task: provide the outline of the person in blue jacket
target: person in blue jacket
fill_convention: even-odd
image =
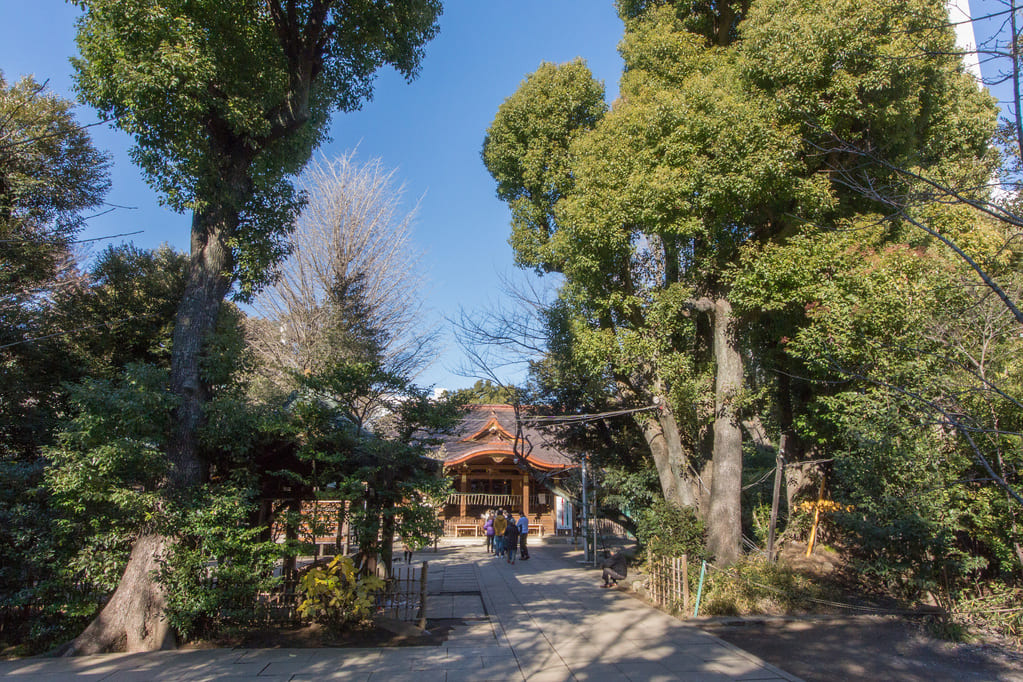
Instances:
[[[527,544],[527,539],[529,528],[528,518],[521,511],[517,513],[519,517],[516,523],[519,530],[519,547],[521,559],[526,560],[530,559]]]

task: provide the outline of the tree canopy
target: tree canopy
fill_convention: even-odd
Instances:
[[[165,449],[168,463],[165,488],[173,494],[189,496],[207,479],[210,463],[200,455],[199,435],[213,388],[202,370],[205,345],[213,338],[224,297],[237,285],[236,296],[245,300],[273,278],[303,199],[292,181],[323,137],[332,111],[352,111],[371,95],[373,73],[388,64],[410,79],[416,75],[425,45],[437,32],[438,0],[341,3],[329,0],[286,2],[168,0],[164,2],[92,0],[81,3],[84,11],[78,25],[77,87],[82,98],[135,138],[132,156],[163,200],[176,211],[192,211],[190,259],[172,338],[170,387],[177,400]],[[152,579],[156,558],[173,540],[155,529],[138,540],[121,583],[102,616],[71,646],[75,652],[100,651],[118,641],[128,641],[128,649],[162,647],[172,633],[162,615],[167,599]]]
[[[78,30],[77,86],[82,97],[136,138],[131,156],[166,203],[177,211],[234,213],[232,232],[223,236],[232,253],[231,271],[239,278],[244,296],[268,281],[278,257],[287,250],[287,236],[302,200],[289,178],[299,172],[324,136],[331,112],[357,110],[371,95],[376,69],[389,64],[411,80],[417,74],[425,43],[436,34],[440,4],[435,0],[406,0],[384,4],[375,2],[339,3],[323,0],[292,2],[123,2],[86,2]]]
[[[792,317],[777,316],[735,295],[734,286],[774,286],[747,274],[763,249],[783,249],[802,233],[817,233],[828,242],[846,219],[862,224],[885,217],[876,199],[858,190],[849,177],[904,193],[912,183],[889,166],[907,167],[981,186],[993,167],[988,145],[994,126],[994,105],[961,70],[941,3],[909,0],[897,3],[623,3],[620,7],[626,30],[620,48],[625,64],[619,98],[604,114],[599,102],[586,107],[594,116],[569,118],[560,113],[581,104],[576,92],[600,92],[582,64],[541,65],[499,109],[484,146],[484,158],[513,214],[512,244],[522,265],[565,275],[560,297],[571,321],[557,327],[573,341],[559,346],[575,357],[572,367],[607,379],[623,404],[642,405],[661,400],[669,407],[655,418],[639,418],[667,499],[698,507],[707,524],[710,551],[723,562],[739,557],[744,428],[763,442],[763,431],[749,420],[758,395],[771,395],[788,408],[768,418],[781,433],[794,437],[793,396],[818,392],[805,368],[778,347],[806,318],[793,300]],[[508,127],[546,137],[531,147],[558,149],[558,163],[536,165],[526,146],[496,145]],[[884,231],[881,244],[927,241],[897,218]],[[526,107],[540,78],[545,79],[544,106]],[[872,150],[890,165],[865,163],[859,148]],[[983,232],[977,223],[959,223],[957,236]],[[522,197],[531,197],[530,209],[543,216],[522,219]],[[557,194],[535,191],[543,186],[560,188]],[[812,437],[795,449],[806,453]],[[942,214],[932,203],[929,218]]]

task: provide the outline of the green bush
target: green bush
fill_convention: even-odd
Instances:
[[[637,526],[637,537],[644,546],[656,555],[667,556],[679,556],[686,553],[690,559],[706,558],[706,531],[703,524],[691,508],[684,508],[661,499],[657,501],[639,515]]]
[[[168,598],[167,618],[180,636],[186,639],[215,637],[228,627],[247,624],[258,618],[257,603],[259,593],[272,591],[280,581],[273,577],[273,568],[279,558],[280,549],[273,541],[260,541],[261,528],[249,528],[245,521],[252,507],[244,492],[232,489],[208,490],[182,512],[177,527],[189,529],[169,550],[157,576]]]

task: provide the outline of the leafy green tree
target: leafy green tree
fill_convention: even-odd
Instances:
[[[251,447],[241,451],[244,441],[234,444],[234,450],[211,448],[206,452],[217,480],[185,496],[168,499],[161,490],[166,475],[165,442],[169,436],[175,398],[169,391],[167,366],[130,363],[111,378],[89,378],[70,386],[69,415],[58,434],[57,444],[47,449],[46,484],[52,509],[49,531],[58,548],[48,581],[27,591],[36,599],[50,599],[47,609],[67,612],[64,618],[54,620],[60,634],[82,624],[117,586],[139,535],[174,534],[177,540],[152,566],[168,601],[167,617],[181,637],[214,636],[226,625],[250,622],[256,610],[255,594],[273,587],[273,566],[280,554],[277,544],[261,537],[263,529],[252,523],[254,477],[244,456],[251,456]],[[216,415],[231,410],[235,419],[251,429],[259,423],[252,411],[235,401],[223,406],[229,392],[212,369],[206,377],[217,389],[211,405]],[[233,317],[222,313],[221,326]],[[222,433],[224,440],[237,434]],[[48,574],[37,569],[36,577]],[[218,336],[231,336],[221,329]]]
[[[43,482],[45,460],[40,453],[52,440],[53,429],[66,403],[61,382],[82,376],[63,350],[62,339],[50,316],[52,298],[80,283],[71,249],[84,221],[83,213],[101,203],[109,186],[107,156],[95,149],[89,135],[72,116],[73,103],[52,93],[30,76],[9,84],[0,73],[0,477],[4,482],[0,503],[0,602],[8,613],[25,615],[3,632],[4,644],[47,642],[68,634],[68,624],[78,624],[91,610],[91,598],[77,599],[60,578],[60,563],[66,559],[65,536],[53,531],[57,512]]]
[[[71,112],[73,103],[52,93],[28,76],[11,85],[0,75],[0,384],[3,394],[0,404],[0,459],[32,457],[48,439],[53,417],[50,407],[60,406],[54,396],[59,390],[59,384],[74,368],[63,362],[54,329],[43,313],[54,294],[78,282],[70,249],[83,224],[82,212],[99,205],[109,186],[107,156],[96,150],[87,132],[78,125]]]
[[[736,285],[736,297],[775,311],[789,305],[804,312],[805,318],[782,343],[785,354],[805,367],[805,376],[827,380],[828,390],[817,390],[797,414],[795,426],[801,437],[834,458],[828,482],[837,502],[850,508],[835,518],[862,571],[906,597],[928,590],[946,600],[984,579],[1011,576],[1020,562],[1019,505],[998,481],[1018,489],[1019,460],[1016,445],[1020,418],[1017,363],[1019,339],[1012,314],[985,291],[966,266],[943,249],[892,243],[889,231],[875,220],[868,220],[843,234],[809,233],[760,252]]]
[[[656,416],[639,418],[667,500],[698,508],[707,525],[709,550],[721,563],[735,560],[740,552],[743,412],[759,391],[775,392],[781,384],[756,380],[772,370],[755,339],[768,319],[753,308],[736,309],[731,282],[741,257],[769,244],[784,243],[807,225],[826,223],[864,211],[872,201],[840,184],[828,162],[863,165],[856,155],[821,158],[821,140],[847,137],[903,162],[982,178],[993,113],[988,99],[973,88],[950,51],[951,31],[931,29],[942,24],[944,8],[932,3],[906,1],[895,6],[762,3],[624,3],[621,8],[627,31],[620,50],[625,61],[620,98],[605,116],[574,125],[539,108],[523,114],[519,103],[533,98],[533,79],[555,67],[544,66],[502,105],[492,127],[556,131],[547,138],[567,149],[570,171],[554,165],[545,179],[553,187],[571,177],[567,190],[553,202],[536,204],[551,217],[529,222],[528,239],[517,226],[511,241],[524,265],[563,273],[562,299],[572,315],[573,354],[591,377],[606,377],[624,405],[664,404]],[[526,184],[507,168],[530,169],[530,156],[512,146],[494,147],[492,134],[484,144],[484,156],[503,196],[513,196],[501,183]],[[906,182],[879,164],[868,175],[878,183]],[[543,96],[568,106],[577,101],[553,84]],[[574,64],[559,67],[585,81]],[[928,56],[920,57],[920,40],[928,44]]]
[[[131,362],[169,365],[171,337],[175,312],[184,287],[187,257],[165,245],[152,251],[130,245],[109,247],[99,254],[79,286],[67,288],[55,297],[50,323],[65,330],[61,340],[82,371],[94,376],[115,372]]]
[[[186,281],[174,328],[170,384],[179,401],[167,450],[169,488],[187,490],[203,482],[207,469],[197,453],[197,435],[207,396],[200,365],[204,340],[214,328],[222,300],[236,283],[238,296],[246,298],[272,277],[274,264],[287,249],[286,239],[301,201],[290,179],[305,164],[314,146],[323,139],[331,111],[351,111],[370,95],[373,73],[388,63],[410,78],[416,74],[424,45],[436,32],[437,0],[344,4],[323,0],[299,2],[146,2],[102,0],[84,3],[78,34],[77,84],[82,97],[135,137],[134,158],[165,202],[177,211],[192,211],[192,248]],[[148,560],[168,543],[167,537],[146,537],[137,542],[139,559],[130,561],[120,588],[108,603],[104,614],[72,646],[75,652],[101,651],[127,638],[133,648],[153,648],[168,642],[170,630],[161,616],[165,603],[149,577]]]
[[[0,284],[4,310],[44,293],[67,263],[69,246],[82,226],[82,211],[99,205],[109,186],[107,156],[94,148],[87,132],[77,124],[71,112],[74,103],[49,92],[29,76],[10,86],[0,73],[0,231],[3,245]]]
[[[476,381],[472,387],[458,390],[453,393],[452,398],[465,404],[514,404],[519,401],[519,393],[516,388],[495,384],[490,379],[481,379]]]
[[[542,272],[556,269],[557,264],[548,244],[558,228],[554,207],[572,188],[573,178],[569,150],[572,140],[595,125],[607,110],[603,86],[595,81],[582,59],[561,66],[545,63],[522,84],[517,92],[502,104],[499,115],[487,132],[482,153],[484,162],[496,180],[498,197],[509,203],[513,213],[511,241],[519,264]]]
[[[745,255],[735,281],[739,300],[752,292],[752,304],[770,314],[774,337],[772,363],[791,378],[778,393],[782,424],[799,447],[834,452],[833,489],[859,511],[841,517],[864,566],[907,595],[931,588],[948,599],[981,579],[1009,575],[1011,564],[1023,565],[1019,528],[1019,480],[1014,455],[1020,410],[1013,358],[1017,337],[1004,326],[1018,319],[1018,250],[1012,244],[1020,223],[1010,207],[998,206],[986,192],[995,163],[989,143],[993,124],[992,103],[952,62],[934,61],[940,88],[916,77],[909,63],[951,50],[951,37],[919,25],[914,34],[929,37],[917,45],[895,42],[897,52],[867,58],[859,42],[870,32],[836,43],[822,31],[817,8],[781,14],[771,2],[753,8],[772,15],[748,34],[749,46],[764,58],[747,75],[776,99],[780,111],[820,152],[815,164],[832,171],[842,217],[839,234],[805,225],[798,236]],[[860,26],[882,27],[903,17],[838,4],[833,10]],[[832,78],[829,64],[842,54],[861,59],[844,79]],[[814,35],[825,50],[776,39],[775,28],[789,35]],[[806,80],[824,85],[819,97],[806,97]],[[857,101],[868,104],[859,113],[834,103]],[[877,63],[887,63],[887,71],[871,72]],[[900,92],[890,103],[880,96]],[[935,6],[934,26],[942,24]]]

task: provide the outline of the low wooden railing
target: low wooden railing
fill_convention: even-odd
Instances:
[[[518,495],[475,493],[450,493],[447,499],[447,504],[460,505],[464,499],[466,506],[480,506],[493,508],[500,507],[512,507],[517,508],[521,506],[522,496]]]
[[[647,596],[656,605],[669,612],[678,613],[684,618],[690,613],[689,569],[687,555],[668,557],[654,554],[648,551],[647,572],[648,577]]]

